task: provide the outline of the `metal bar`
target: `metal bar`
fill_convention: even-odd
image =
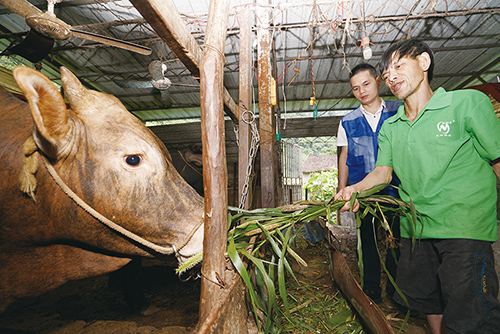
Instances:
[[[275,91],[270,93],[275,95],[275,105],[271,107],[273,110],[273,128],[276,133],[275,147],[274,152],[275,159],[273,163],[274,169],[275,193],[275,205],[280,206],[286,204],[285,199],[284,189],[281,183],[282,178],[282,157],[283,151],[281,143],[281,138],[278,138],[281,134],[282,125],[281,120],[280,100],[279,87],[276,83],[276,79],[278,78],[278,69],[276,49],[275,44],[276,37],[274,33],[271,41],[272,45],[271,50],[271,63],[272,69],[271,71],[274,83],[271,87]]]

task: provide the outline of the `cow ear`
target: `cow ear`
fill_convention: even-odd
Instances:
[[[33,136],[39,149],[52,158],[57,158],[58,154],[66,144],[67,140],[67,135],[70,130],[65,102],[63,98],[55,86],[46,76],[31,68],[27,67],[16,67],[13,72],[14,78],[28,100],[35,125]]]
[[[94,100],[92,96],[89,92],[81,83],[78,79],[71,71],[64,67],[61,67],[61,79],[64,89],[65,95],[70,105],[72,110],[77,113],[83,114],[91,112],[94,110]]]

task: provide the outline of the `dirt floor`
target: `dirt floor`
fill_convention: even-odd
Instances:
[[[47,333],[58,334],[103,334],[145,333],[166,334],[181,334],[190,333],[198,321],[198,313],[200,289],[200,281],[181,282],[175,274],[174,269],[154,262],[150,263],[146,261],[144,265],[144,285],[146,296],[150,302],[150,306],[147,310],[147,315],[141,315],[134,312],[129,308],[124,300],[122,292],[108,287],[108,275],[100,276],[67,283],[61,287],[40,297],[27,299],[18,302],[8,309],[5,313],[0,315],[0,334],[43,334]]]
[[[151,304],[145,315],[136,314],[127,307],[121,292],[108,287],[108,275],[100,276],[68,283],[56,290],[39,297],[26,299],[16,303],[0,316],[0,334],[43,334],[47,333],[56,334],[70,333],[75,334],[128,333],[183,334],[190,333],[196,325],[198,316],[200,280],[181,282],[174,272],[174,268],[152,261],[144,263],[144,281],[145,293]],[[334,295],[338,289],[330,274],[325,241],[312,246],[305,243],[299,244],[297,251],[310,265],[306,268],[294,264],[293,268],[300,280],[309,284],[314,284],[319,289],[323,289],[324,295]],[[405,316],[383,295],[383,302],[378,304],[397,333]],[[343,253],[354,276],[359,280],[355,250],[356,239],[351,237],[343,246]],[[423,316],[411,317],[404,329],[407,334],[424,334],[431,333]],[[497,242],[494,247],[496,255],[500,255],[500,246]]]

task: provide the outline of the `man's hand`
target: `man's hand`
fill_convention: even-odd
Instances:
[[[350,210],[350,200],[352,196],[352,194],[356,192],[356,190],[351,186],[347,186],[339,191],[335,196],[334,199],[337,200],[345,200],[347,201],[343,207],[339,209],[342,212]],[[356,199],[353,205],[353,212],[355,212],[359,210],[359,203]]]

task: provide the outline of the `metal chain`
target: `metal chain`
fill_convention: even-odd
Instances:
[[[251,142],[249,151],[248,156],[249,156],[245,180],[242,190],[241,201],[240,199],[239,209],[243,209],[248,193],[249,185],[255,156],[256,156],[260,141],[260,137],[256,123],[255,118],[255,114],[250,110],[245,110],[241,116],[243,121],[247,124],[249,124],[251,128]],[[250,115],[250,119],[247,121],[245,118],[245,113],[247,113]]]

